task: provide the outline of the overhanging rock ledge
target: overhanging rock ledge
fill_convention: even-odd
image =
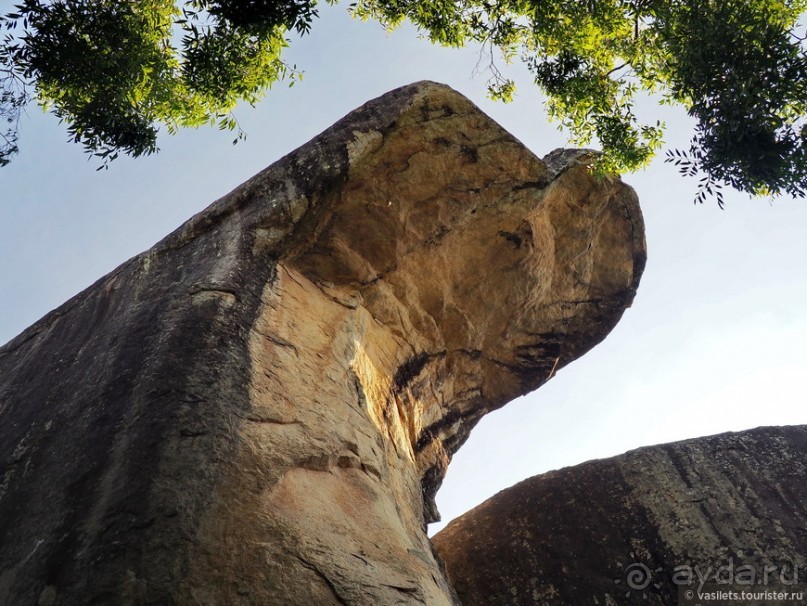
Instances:
[[[450,458],[482,415],[537,387],[604,338],[632,302],[645,261],[644,227],[634,191],[617,179],[597,180],[586,169],[587,151],[558,151],[542,162],[462,96],[444,85],[422,82],[394,90],[359,109],[210,206],[150,250],[135,257],[0,348],[0,604],[253,604],[316,605],[456,604],[424,529],[437,515],[432,501]]]

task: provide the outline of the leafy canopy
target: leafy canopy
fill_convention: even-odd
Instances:
[[[171,134],[181,128],[216,123],[223,129],[238,129],[232,111],[240,100],[255,104],[275,81],[297,76],[295,70],[280,59],[287,42],[284,34],[291,28],[306,32],[315,14],[312,3],[245,2],[196,0],[178,5],[172,0],[26,0],[3,19],[7,32],[0,55],[4,90],[3,105],[15,110],[25,104],[31,94],[66,123],[71,138],[105,160],[114,158],[120,152],[135,156],[157,152],[157,133],[162,126]],[[0,151],[0,158],[5,159],[17,151],[15,131]],[[15,122],[19,114],[11,114]]]
[[[576,145],[597,141],[603,150],[597,169],[606,172],[631,171],[646,165],[662,145],[663,123],[642,123],[634,113],[633,102],[639,93],[658,93],[666,103],[683,105],[697,123],[689,149],[667,152],[685,175],[700,175],[699,201],[714,193],[722,205],[722,185],[753,194],[789,194],[803,198],[807,181],[807,55],[798,19],[807,9],[807,0],[358,0],[349,6],[356,18],[377,20],[390,29],[408,19],[434,42],[446,46],[480,45],[490,60],[489,94],[507,102],[514,94],[515,84],[504,76],[493,57],[524,60],[547,99],[547,113],[570,132]],[[34,97],[64,121],[72,138],[106,160],[122,152],[135,156],[156,152],[158,131],[212,123],[241,132],[231,112],[239,101],[257,102],[269,86],[283,79],[293,83],[300,74],[280,58],[290,32],[307,33],[317,15],[315,0],[51,0],[26,0],[2,20],[7,33],[0,49],[0,115],[8,125],[0,149],[0,165],[17,152],[16,123],[21,108]]]

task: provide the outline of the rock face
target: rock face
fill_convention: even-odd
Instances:
[[[0,604],[80,604],[329,605],[456,604],[424,529],[437,516],[432,500],[450,458],[482,415],[543,384],[557,370],[602,340],[633,299],[645,259],[643,225],[634,191],[616,179],[596,180],[585,170],[586,151],[558,151],[541,161],[459,94],[440,84],[418,82],[370,102],[209,207],[150,250],[130,260],[24,332],[0,350]]]
[[[626,604],[693,606],[697,604],[771,604],[780,602],[768,600],[701,601],[685,591],[771,589],[806,592],[807,572],[807,426],[758,429],[639,449],[608,460],[599,460],[534,477],[505,490],[454,521],[434,537],[434,545],[464,606]],[[781,602],[805,604],[807,592],[800,599]]]

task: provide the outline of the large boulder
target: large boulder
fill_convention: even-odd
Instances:
[[[586,604],[659,606],[803,604],[807,601],[807,426],[761,428],[639,449],[614,458],[599,460],[533,477],[503,491],[452,522],[433,538],[436,550],[446,563],[448,575],[464,606],[577,606]]]
[[[633,299],[645,259],[643,225],[635,193],[616,178],[596,179],[587,169],[588,151],[556,151],[542,162],[462,96],[443,85],[424,82],[398,89],[370,102],[222,198],[145,253],[135,257],[36,323],[0,351],[0,604],[368,605],[456,603],[424,529],[438,515],[432,501],[450,458],[482,415],[537,387],[605,337]]]

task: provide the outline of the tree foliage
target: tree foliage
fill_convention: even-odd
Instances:
[[[28,102],[28,94],[22,80],[15,74],[13,61],[6,48],[0,48],[0,124],[0,167],[5,166],[10,162],[10,158],[19,151],[18,144],[18,128],[21,111]]]
[[[597,168],[602,171],[634,170],[647,164],[661,146],[664,124],[640,122],[633,108],[638,94],[655,93],[666,103],[683,105],[697,123],[689,149],[667,152],[683,174],[700,176],[699,201],[714,193],[722,205],[722,185],[753,194],[789,194],[803,198],[807,181],[807,57],[797,19],[807,10],[807,0],[357,0],[349,8],[357,18],[377,20],[390,29],[408,19],[434,42],[448,46],[480,45],[490,60],[489,94],[506,101],[514,94],[514,83],[503,75],[495,58],[524,60],[546,97],[547,113],[569,131],[576,144],[598,143],[604,149]],[[290,32],[307,33],[317,15],[315,0],[50,0],[26,0],[3,19],[8,34],[0,53],[0,75],[4,76],[1,103],[8,126],[0,163],[16,152],[16,115],[32,95],[65,121],[72,138],[105,159],[122,152],[135,156],[156,151],[158,131],[217,122],[221,128],[238,129],[231,112],[240,100],[255,104],[269,86],[280,80],[294,81],[299,73],[280,58]]]
[[[698,123],[688,152],[669,152],[667,157],[679,165],[684,174],[704,173],[698,199],[715,190],[722,205],[720,186],[725,183],[738,190],[756,194],[786,193],[804,198],[807,181],[807,58],[792,25],[798,14],[785,12],[780,3],[768,2],[759,7],[751,3],[734,0],[714,3],[708,11],[692,9],[680,15],[660,10],[658,19],[667,40],[673,67],[670,71],[671,98],[684,104]],[[695,46],[683,43],[685,38],[697,42]]]
[[[4,18],[7,31],[3,56],[10,71],[9,79],[35,89],[38,100],[66,123],[71,138],[104,160],[113,159],[120,152],[135,156],[156,152],[159,127],[173,133],[180,128],[217,122],[221,128],[238,129],[232,111],[240,100],[254,104],[275,81],[294,77],[296,72],[281,59],[287,28],[306,30],[315,14],[312,3],[277,8],[273,2],[195,1],[178,5],[172,0],[27,0]]]

